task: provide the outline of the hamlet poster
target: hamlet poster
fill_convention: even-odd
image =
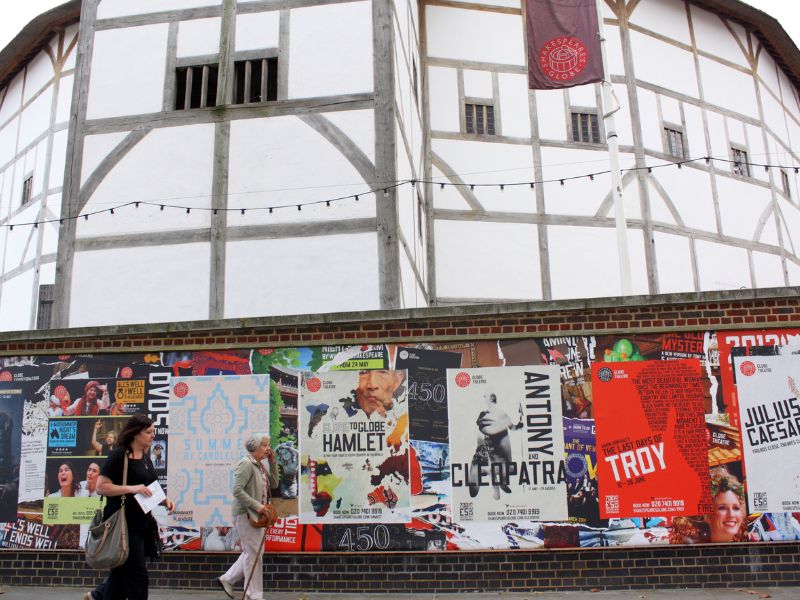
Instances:
[[[800,355],[788,353],[782,355],[733,357],[738,392],[749,507],[751,512],[800,512],[800,389]]]
[[[453,518],[462,521],[567,520],[563,429],[558,366],[531,366],[454,369],[447,370],[449,413]]]
[[[337,371],[302,375],[300,389],[300,458],[301,476],[299,490],[301,524],[361,523],[406,523],[411,521],[409,422],[407,391],[407,375],[405,371],[380,369],[369,371]]]
[[[708,445],[704,419],[703,388],[700,361],[695,358],[665,361],[639,361],[624,363],[596,363],[592,372],[597,442],[596,446],[601,518],[640,517],[654,515],[677,516],[691,516],[710,512],[710,485],[708,467]]]

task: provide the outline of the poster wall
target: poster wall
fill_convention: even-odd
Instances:
[[[496,550],[798,540],[800,531],[794,439],[798,368],[790,346],[800,329],[721,332],[705,331],[382,344],[10,357],[0,359],[0,548],[78,549],[96,491],[92,481],[130,414],[143,413],[153,419],[157,432],[149,453],[160,481],[179,506],[171,520],[162,522],[161,535],[168,551],[239,551],[240,541],[229,521],[233,467],[250,433],[269,433],[278,466],[278,487],[271,492],[280,518],[267,532],[265,547],[274,552]],[[740,372],[746,360],[756,366],[752,376]],[[787,367],[771,362],[792,355]]]

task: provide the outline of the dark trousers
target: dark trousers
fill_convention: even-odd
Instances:
[[[149,577],[146,564],[145,547],[145,537],[147,530],[144,531],[128,528],[129,542],[129,553],[127,561],[121,566],[111,570],[109,577],[94,590],[94,597],[104,600],[147,600],[148,596]]]

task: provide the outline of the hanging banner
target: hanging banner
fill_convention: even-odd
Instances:
[[[740,357],[734,356],[733,361],[737,379],[745,464],[748,482],[747,489],[750,510],[754,512],[800,512],[800,388],[800,355],[790,353],[785,355]]]
[[[170,424],[167,469],[167,478],[170,491],[178,509],[170,515],[170,524],[188,528],[232,525],[230,506],[232,502],[233,474],[236,463],[245,454],[244,443],[251,434],[269,434],[269,375],[218,375],[194,377],[173,377],[171,383],[169,417]]]
[[[564,462],[564,442],[558,366],[532,366],[494,368],[452,369],[447,372],[448,387],[453,518],[462,521],[503,521],[519,519],[546,520],[564,520],[568,519]]]
[[[300,521],[305,524],[326,523],[405,523],[411,521],[410,454],[408,427],[409,419],[405,371],[381,370],[368,371],[337,371],[302,375],[300,389]]]
[[[656,515],[685,516],[709,513],[711,500],[708,467],[708,444],[704,417],[702,372],[699,359],[618,363],[598,363],[593,365],[592,374],[594,389],[600,512],[601,518],[620,518]]]
[[[576,86],[604,80],[597,12],[595,0],[526,0],[526,11],[528,71],[529,89],[558,89]]]

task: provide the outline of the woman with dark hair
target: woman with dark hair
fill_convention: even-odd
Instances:
[[[157,525],[151,513],[145,514],[134,497],[135,494],[153,495],[147,486],[158,479],[149,457],[149,450],[155,434],[154,422],[146,416],[137,414],[130,417],[118,435],[115,447],[102,465],[96,488],[100,494],[107,497],[104,519],[111,515],[122,506],[122,498],[125,498],[124,506],[128,529],[129,551],[128,559],[123,565],[111,570],[108,579],[95,590],[86,594],[84,599],[105,600],[146,600],[148,596],[148,573],[145,560],[147,555],[156,559],[159,550],[156,540],[158,533]],[[127,483],[122,485],[124,465],[126,456],[128,460]],[[174,510],[174,503],[168,497],[164,502],[168,511]]]
[[[50,497],[73,497],[77,495],[79,488],[79,479],[75,474],[75,468],[71,462],[65,461],[60,464],[57,473],[56,479],[59,487],[58,491],[49,494]]]

